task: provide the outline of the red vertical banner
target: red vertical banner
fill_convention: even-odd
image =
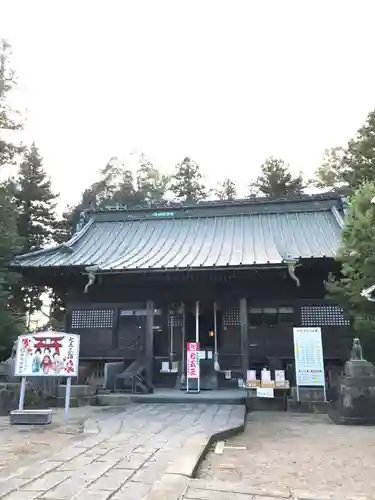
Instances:
[[[199,379],[200,374],[199,357],[199,342],[187,342],[187,379]]]

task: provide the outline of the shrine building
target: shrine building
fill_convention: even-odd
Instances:
[[[203,202],[192,205],[170,205],[136,209],[114,208],[84,212],[82,223],[71,240],[65,244],[20,256],[14,260],[13,267],[23,273],[32,284],[50,286],[66,301],[66,331],[80,335],[80,363],[99,373],[107,362],[124,361],[126,366],[137,364],[144,372],[147,387],[178,387],[183,384],[186,367],[186,342],[199,340],[202,357],[202,388],[225,387],[236,384],[239,377],[244,377],[248,369],[260,370],[264,366],[279,367],[293,373],[294,354],[293,326],[321,327],[325,368],[342,364],[349,356],[352,335],[351,322],[342,309],[326,300],[325,283],[330,272],[339,272],[339,266],[334,260],[343,226],[344,204],[339,195],[316,195],[282,200],[259,199]]]

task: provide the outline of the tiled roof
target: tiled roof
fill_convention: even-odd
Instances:
[[[20,256],[14,261],[14,265],[25,268],[36,267],[97,266],[102,271],[129,270],[147,270],[241,267],[282,263],[289,259],[333,258],[339,246],[342,223],[339,198],[309,197],[302,200],[260,204],[251,202],[228,205],[208,205],[188,209],[184,207],[160,212],[142,211],[112,211],[90,214],[90,220],[80,232],[66,245]]]

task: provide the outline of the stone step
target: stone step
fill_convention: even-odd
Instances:
[[[70,407],[74,408],[86,406],[92,406],[96,405],[96,396],[87,396],[85,397],[71,397],[70,400]],[[65,397],[57,397],[55,400],[56,407],[61,408],[65,407]]]

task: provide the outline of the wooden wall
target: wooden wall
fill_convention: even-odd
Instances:
[[[83,293],[86,278],[80,275],[72,276],[70,280],[59,280],[59,286],[65,289],[67,296],[67,329],[81,334],[81,357],[93,359],[110,359],[133,358],[145,347],[146,300],[153,300],[155,307],[154,330],[154,356],[162,358],[168,356],[169,352],[171,314],[167,314],[169,306],[185,302],[190,309],[197,299],[209,305],[215,300],[221,307],[221,330],[219,336],[219,350],[225,365],[241,365],[241,344],[240,297],[246,297],[247,315],[247,345],[249,361],[275,357],[293,360],[293,326],[322,326],[324,357],[346,361],[349,354],[353,332],[344,316],[326,302],[324,285],[329,269],[321,263],[317,267],[306,266],[298,271],[302,283],[299,288],[284,270],[225,273],[221,272],[175,273],[133,277],[119,275],[99,277],[87,295]],[[176,315],[174,330],[174,351],[178,360],[181,356],[182,326]],[[95,311],[84,328],[82,323],[77,323],[77,311]],[[272,314],[277,315],[277,321],[273,320]]]

